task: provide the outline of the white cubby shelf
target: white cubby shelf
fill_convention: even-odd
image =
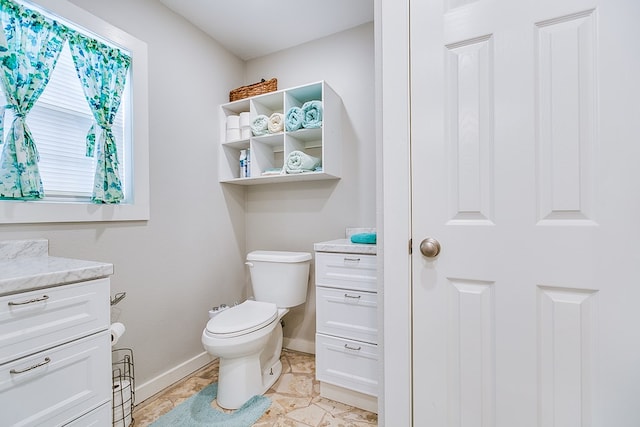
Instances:
[[[341,175],[342,142],[341,133],[342,100],[324,80],[291,88],[268,93],[220,105],[220,127],[219,182],[224,183],[246,185],[315,180],[340,179]],[[285,114],[294,106],[300,107],[307,101],[322,101],[322,127],[313,129],[304,128],[294,131],[285,131],[231,141],[227,140],[226,123],[228,116],[249,112],[250,123],[259,115],[271,116],[275,112]],[[321,159],[322,171],[316,171],[293,174],[263,175],[265,171],[277,168],[283,168],[285,162],[290,153],[297,150]],[[250,149],[250,177],[241,177],[239,159],[242,149]]]

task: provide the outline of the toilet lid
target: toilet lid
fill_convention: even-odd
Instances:
[[[267,325],[274,321],[278,316],[278,310],[276,304],[267,302],[261,302],[248,300],[240,304],[225,310],[210,320],[207,324],[206,329],[210,334],[227,337],[232,337],[250,333]]]

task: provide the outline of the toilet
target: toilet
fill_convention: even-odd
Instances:
[[[249,299],[233,307],[227,309],[209,320],[202,334],[202,342],[208,353],[219,358],[219,368],[217,402],[219,406],[228,409],[237,409],[253,396],[264,394],[280,376],[282,369],[280,359],[283,337],[281,319],[287,313],[289,308],[303,304],[306,300],[311,254],[303,252],[267,251],[253,251],[248,254],[246,264],[249,268],[255,300]]]

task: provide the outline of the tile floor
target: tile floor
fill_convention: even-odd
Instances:
[[[313,355],[283,349],[282,358],[283,370],[280,378],[266,394],[273,401],[271,406],[254,426],[265,427],[364,427],[377,426],[377,414],[366,411],[327,399],[319,396],[319,383],[315,379],[315,359]],[[135,427],[147,426],[179,404],[211,383],[217,381],[218,365],[217,360],[212,363],[136,406],[134,411]],[[212,405],[219,409],[214,401]]]

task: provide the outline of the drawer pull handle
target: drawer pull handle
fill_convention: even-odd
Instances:
[[[360,258],[346,257],[344,257],[344,261],[347,262],[359,262],[360,260]]]
[[[345,349],[356,351],[362,350],[361,349],[362,347],[360,346],[356,348],[355,347],[351,347],[347,344],[344,344]]]
[[[357,295],[357,296],[350,295],[346,293],[344,295],[345,298],[356,299],[358,299],[358,301],[361,297],[361,295]]]
[[[44,361],[42,362],[27,368],[20,370],[12,369],[10,370],[10,374],[20,374],[37,368],[48,364],[52,360],[48,357],[45,357]]]
[[[36,298],[20,302],[11,302],[13,301],[8,302],[9,307],[10,306],[14,306],[30,304],[38,302],[45,301],[49,299],[49,296],[45,295],[41,296],[43,297],[37,298]]]

